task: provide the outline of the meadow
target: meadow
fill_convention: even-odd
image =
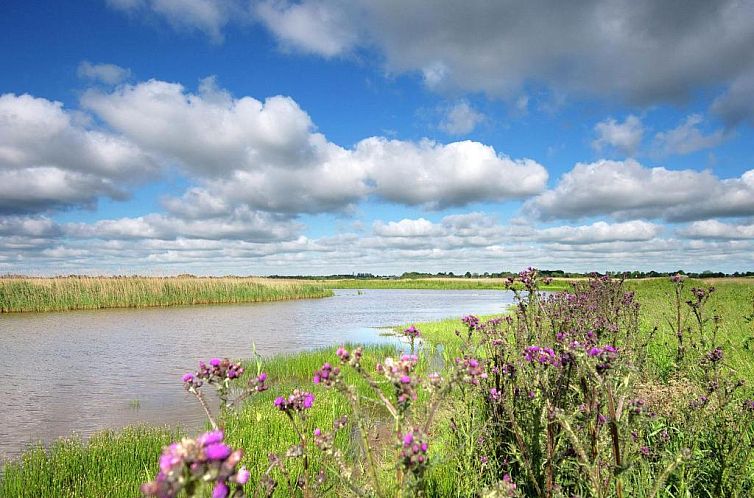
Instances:
[[[133,308],[204,304],[243,303],[327,297],[332,295],[332,291],[318,284],[304,282],[258,278],[224,277],[217,278],[203,277],[73,277],[23,278],[6,277],[0,278],[0,313],[13,312],[35,312],[109,308]]]
[[[504,287],[506,279],[500,278],[436,278],[429,278],[371,279],[345,279],[323,280],[316,281],[322,286],[333,289],[416,289],[439,290],[498,290]],[[554,280],[547,285],[543,285],[542,290],[562,290],[568,288],[568,280]]]
[[[84,443],[74,440],[59,441],[48,450],[37,448],[6,464],[0,482],[0,496],[138,496],[141,484],[161,475],[168,480],[179,469],[184,478],[217,483],[195,489],[198,496],[209,496],[228,485],[228,496],[343,496],[591,496],[602,497],[751,496],[754,491],[754,351],[754,287],[751,280],[704,281],[656,279],[620,283],[603,280],[581,283],[569,293],[545,299],[520,289],[535,289],[537,276],[523,272],[515,287],[521,300],[507,317],[470,317],[418,324],[405,330],[404,354],[416,349],[417,357],[403,356],[391,346],[356,349],[354,345],[244,362],[242,379],[226,377],[227,370],[204,376],[204,387],[185,382],[186,389],[223,389],[229,406],[207,406],[224,431],[224,445],[244,450],[240,462],[222,461],[236,474],[220,474],[210,461],[193,462],[195,475],[182,473],[185,460],[175,461],[167,473],[158,474],[160,449],[180,436],[195,437],[167,428],[136,428],[101,434]],[[347,424],[337,423],[342,415],[350,417]]]

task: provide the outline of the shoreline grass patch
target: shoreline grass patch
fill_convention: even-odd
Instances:
[[[76,277],[30,278],[5,277],[0,279],[0,313],[15,312],[37,312],[79,310],[109,308],[136,308],[184,305],[245,303],[328,297],[333,295],[332,290],[315,283],[258,278],[224,277]]]

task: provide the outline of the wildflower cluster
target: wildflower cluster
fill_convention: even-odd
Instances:
[[[383,374],[394,386],[399,407],[406,409],[409,403],[417,399],[417,394],[416,389],[418,385],[418,380],[411,374],[418,361],[417,355],[402,355],[400,359],[396,361],[392,358],[386,358],[383,363],[377,364],[376,368],[377,372]]]
[[[358,347],[351,352],[341,346],[336,351],[336,355],[340,358],[341,363],[350,365],[358,370],[361,368],[361,361],[363,353],[363,348]]]
[[[560,362],[556,354],[552,348],[536,346],[529,346],[525,348],[523,355],[525,361],[529,363],[536,363],[546,365],[559,366]]]
[[[479,385],[481,379],[486,379],[488,375],[484,368],[483,364],[477,358],[456,358],[455,362],[459,370],[462,380],[467,383],[474,385]]]
[[[313,405],[315,397],[312,393],[302,391],[295,389],[292,394],[287,397],[279,396],[274,401],[274,406],[283,412],[290,413],[302,413],[311,408]]]
[[[333,385],[337,381],[340,374],[340,367],[333,367],[329,362],[325,362],[321,368],[314,373],[312,380],[314,384],[321,384],[328,387]]]
[[[419,337],[421,335],[419,329],[412,325],[403,331],[404,336],[408,338],[410,345],[411,354],[414,354],[415,350],[415,342]]]
[[[203,361],[199,361],[199,369],[196,373],[196,377],[204,380],[209,383],[218,383],[238,378],[244,373],[244,368],[240,362],[232,362],[227,358],[222,359],[216,358],[212,358],[207,366]]]
[[[242,486],[249,480],[250,472],[243,467],[237,468],[243,454],[242,449],[234,450],[223,442],[224,432],[216,430],[202,434],[196,440],[184,439],[165,448],[159,459],[159,472],[154,480],[143,485],[141,490],[144,495],[160,498],[175,498],[183,491],[190,497],[205,483],[213,484],[212,498],[244,497]]]
[[[405,336],[413,339],[418,338],[421,334],[420,335],[420,330],[413,325],[409,326],[411,327],[406,328],[403,332]]]
[[[265,391],[269,388],[266,384],[267,377],[267,373],[261,371],[257,376],[250,379],[249,382],[249,388],[256,392],[261,392]]]
[[[416,475],[421,475],[426,469],[429,463],[427,436],[420,430],[416,428],[402,435],[400,443],[400,464],[406,471]]]
[[[476,330],[480,328],[480,320],[477,316],[471,315],[463,316],[461,320],[463,324],[467,326],[470,331]]]
[[[618,352],[616,348],[610,345],[606,345],[601,347],[595,346],[592,347],[587,350],[587,356],[598,359],[598,364],[596,365],[596,369],[599,374],[603,374],[610,369],[613,363],[618,357]]]

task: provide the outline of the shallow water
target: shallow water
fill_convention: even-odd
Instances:
[[[85,437],[95,431],[137,423],[172,424],[198,429],[204,421],[202,410],[193,398],[182,389],[181,374],[195,369],[198,360],[213,357],[250,358],[253,344],[261,355],[298,351],[349,342],[373,343],[394,340],[379,335],[377,328],[469,314],[485,314],[503,311],[511,301],[511,294],[500,291],[391,290],[337,290],[332,298],[267,303],[139,309],[125,309],[0,315],[0,365],[3,375],[0,391],[4,407],[0,413],[0,458],[15,456],[26,447],[37,442],[48,443],[58,437],[76,433]]]

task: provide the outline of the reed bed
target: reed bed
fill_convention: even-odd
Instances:
[[[0,313],[15,312],[35,312],[109,308],[134,308],[182,305],[259,302],[327,297],[332,295],[332,291],[319,284],[306,282],[257,278],[225,277],[220,278],[174,277],[79,277],[23,278],[8,277],[0,279]]]

